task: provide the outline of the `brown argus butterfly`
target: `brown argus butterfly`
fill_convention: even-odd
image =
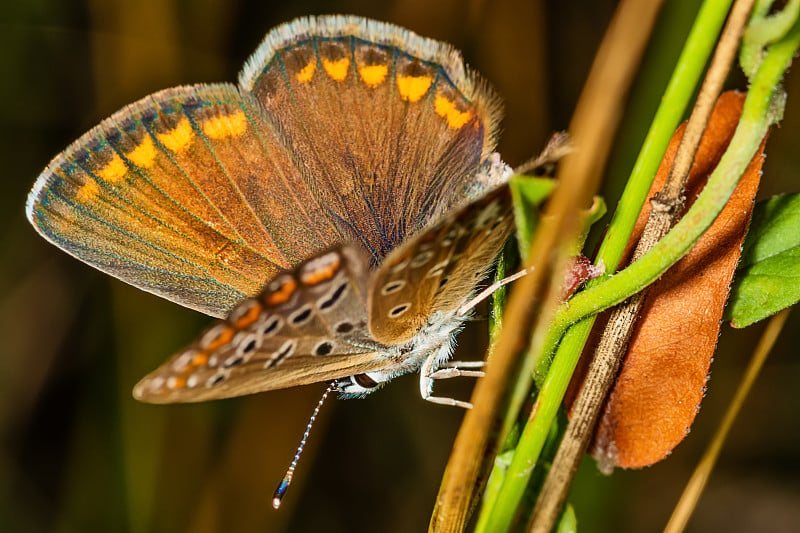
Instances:
[[[465,406],[470,404],[432,395],[433,379],[479,373],[448,363],[454,338],[469,314],[469,303],[513,228],[507,181],[510,170],[493,151],[501,105],[488,86],[465,66],[457,50],[391,25],[355,17],[328,16],[296,20],[272,30],[243,68],[237,84],[194,85],[163,90],[126,107],[91,130],[54,159],[38,179],[28,199],[27,217],[43,236],[72,255],[132,285],[217,317],[225,317],[144,379],[133,389],[135,398],[152,403],[186,402],[228,397],[326,380],[345,396],[363,396],[399,374],[420,370],[421,396],[433,402]]]

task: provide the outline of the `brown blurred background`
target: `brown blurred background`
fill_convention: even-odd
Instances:
[[[546,1],[329,1],[259,2],[248,0],[89,0],[81,2],[6,0],[0,13],[0,159],[4,175],[0,203],[0,530],[12,532],[171,531],[421,531],[426,529],[437,488],[462,412],[421,401],[415,376],[403,377],[365,401],[330,402],[323,411],[282,510],[275,513],[269,502],[324,385],[198,405],[150,406],[135,402],[129,393],[134,382],[197,333],[210,319],[112,280],[62,253],[37,236],[24,217],[25,196],[37,175],[58,151],[116,109],[160,88],[198,82],[233,81],[241,65],[272,26],[306,14],[349,13],[395,22],[426,36],[448,41],[463,51],[468,62],[492,82],[507,104],[500,151],[512,165],[537,152],[551,132],[565,127],[615,3],[607,0]],[[800,523],[800,411],[798,346],[800,314],[794,314],[741,415],[689,530],[694,531],[791,531]],[[725,325],[706,400],[690,436],[667,461],[645,470],[602,477],[587,460],[572,493],[581,531],[653,531],[662,526],[731,395],[761,326],[735,332]],[[667,4],[631,96],[607,178],[606,197],[612,209],[695,12],[696,1],[678,0]],[[762,196],[799,189],[800,76],[788,79],[787,117],[769,140]],[[479,322],[458,339],[463,347],[483,342],[485,324]],[[463,383],[446,390],[465,398],[471,384]],[[731,87],[745,88],[742,78],[734,77]],[[474,349],[462,357],[480,357]]]

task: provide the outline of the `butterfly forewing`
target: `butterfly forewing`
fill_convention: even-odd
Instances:
[[[44,236],[73,255],[135,286],[215,316],[224,316],[239,300],[256,293],[271,276],[338,242],[357,241],[370,253],[373,266],[409,235],[425,227],[432,218],[463,202],[462,191],[474,188],[475,171],[493,147],[499,115],[499,101],[477,76],[467,71],[459,54],[449,46],[419,37],[394,26],[352,17],[306,18],[274,29],[247,63],[240,79],[241,89],[225,84],[171,88],[128,106],[79,139],[48,166],[29,195],[28,217]]]
[[[499,117],[498,100],[475,75],[467,73],[460,55],[450,47],[390,25],[348,17],[323,17],[292,22],[271,32],[243,70],[239,84],[252,92],[284,131],[316,198],[328,209],[331,219],[338,221],[345,237],[361,243],[373,256],[373,265],[405,238],[426,226],[433,214],[462,201],[457,192],[473,179],[480,162],[494,147],[494,134]]]
[[[331,249],[303,263],[296,270],[283,272],[274,278],[259,296],[245,301],[236,307],[227,319],[219,321],[206,330],[195,343],[178,353],[139,383],[134,392],[137,399],[154,403],[186,402],[234,396],[339,378],[389,368],[397,363],[381,353],[381,346],[369,339],[367,327],[366,292],[368,261],[362,251],[344,246]]]
[[[215,316],[223,316],[239,301],[261,289],[268,278],[301,259],[296,250],[318,251],[332,244],[338,237],[298,177],[287,151],[278,141],[274,131],[258,108],[231,85],[215,85],[168,89],[128,106],[85,135],[52,162],[39,179],[29,198],[28,215],[38,231],[66,251],[106,272],[143,289]]]

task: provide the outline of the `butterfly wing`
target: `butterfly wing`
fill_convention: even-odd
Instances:
[[[459,53],[446,44],[427,39],[392,25],[354,17],[328,16],[300,19],[272,30],[246,65],[240,76],[240,87],[253,93],[291,144],[296,162],[319,204],[324,206],[347,239],[358,242],[372,254],[373,266],[411,234],[464,200],[460,192],[472,181],[481,161],[491,153],[500,116],[500,103],[485,83],[467,69]]]
[[[133,391],[137,399],[153,403],[189,402],[228,397],[340,378],[361,373],[388,369],[397,364],[368,336],[366,303],[369,262],[362,250],[350,246],[338,246],[302,263],[296,270],[283,272],[273,279],[259,296],[246,300],[236,307],[226,320],[219,321],[206,330],[194,344],[179,352],[140,382]]]
[[[374,338],[379,342],[389,345],[401,344],[415,336],[435,313],[452,313],[475,293],[477,286],[493,263],[514,228],[509,187],[503,185],[468,206],[446,216],[438,222],[420,232],[390,254],[373,275],[369,303],[370,314],[369,329]]]
[[[278,131],[265,118],[257,102],[229,84],[170,88],[130,105],[91,130],[53,160],[39,178],[28,198],[27,215],[39,233],[62,249],[105,272],[145,290],[214,316],[224,316],[236,303],[262,289],[264,282],[283,268],[299,262],[303,255],[328,247],[340,236],[321,211],[299,175]]]
[[[374,265],[409,234],[460,201],[481,159],[492,149],[499,113],[497,100],[451,48],[393,26],[353,17],[321,17],[296,21],[272,30],[244,68],[238,89],[230,85],[180,87],[157,93],[125,108],[94,128],[52,161],[39,178],[28,199],[27,215],[40,234],[79,259],[142,289],[215,316],[224,316],[240,300],[255,293],[276,273],[340,241],[355,240],[371,253]]]

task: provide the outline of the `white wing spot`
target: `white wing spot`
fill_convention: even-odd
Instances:
[[[389,318],[397,318],[405,313],[411,307],[410,303],[405,303],[394,307],[394,308],[389,311]]]
[[[388,295],[396,292],[403,288],[406,284],[406,280],[396,280],[387,283],[382,287],[381,292],[382,295]]]
[[[432,251],[424,251],[413,258],[410,264],[411,268],[417,268],[425,264],[432,259],[434,255]]]
[[[432,267],[427,274],[426,277],[430,278],[440,276],[443,272],[446,267],[449,263],[449,259],[445,259]]]

